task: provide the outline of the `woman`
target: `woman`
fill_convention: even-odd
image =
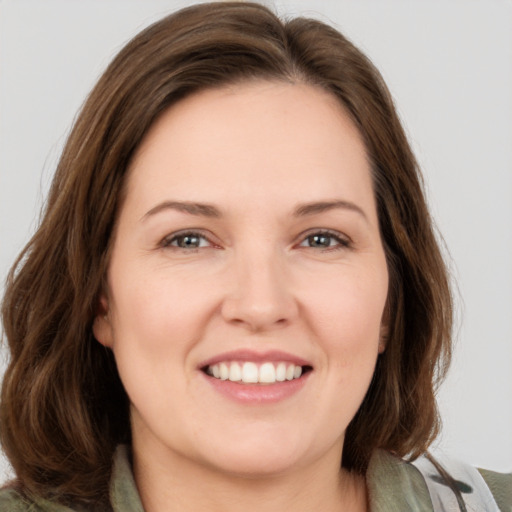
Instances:
[[[66,145],[56,173],[41,226],[11,272],[3,306],[3,323],[12,358],[3,383],[0,421],[2,444],[18,477],[1,495],[2,510],[146,510],[286,510],[432,510],[440,499],[445,504],[484,503],[488,510],[511,510],[510,476],[475,472],[459,483],[435,462],[406,463],[423,455],[439,431],[434,392],[449,363],[452,307],[448,281],[422,191],[420,175],[385,86],[372,64],[337,31],[319,22],[300,18],[284,23],[259,4],[227,2],[189,7],[153,25],[130,42],[112,62],[87,100]]]

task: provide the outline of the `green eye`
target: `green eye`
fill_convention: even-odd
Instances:
[[[176,240],[176,244],[178,247],[185,248],[191,248],[189,247],[195,248],[200,246],[201,242],[201,238],[195,235],[184,235],[186,236],[177,237]]]
[[[318,232],[310,234],[306,237],[300,245],[301,247],[305,247],[321,249],[331,249],[349,247],[350,242],[344,238],[340,234],[329,232]]]
[[[164,246],[169,247],[176,247],[182,249],[196,249],[201,247],[205,247],[209,246],[209,241],[203,236],[197,233],[183,233],[167,238],[164,242]]]
[[[308,243],[310,247],[319,247],[321,248],[330,247],[333,239],[333,237],[329,235],[321,234],[316,234],[308,237],[307,238]]]

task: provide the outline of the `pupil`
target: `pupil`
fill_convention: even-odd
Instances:
[[[314,235],[310,237],[310,244],[314,247],[328,247],[330,244],[330,237],[325,235]]]

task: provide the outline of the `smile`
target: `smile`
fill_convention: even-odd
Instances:
[[[311,369],[311,367],[298,365],[281,361],[275,362],[263,362],[259,363],[248,361],[243,362],[231,361],[226,361],[207,366],[202,370],[210,376],[216,379],[225,380],[242,384],[272,384],[278,382],[291,381],[295,379],[299,379],[303,373]]]
[[[242,404],[260,406],[266,404],[276,403],[289,398],[299,393],[306,385],[313,373],[313,365],[309,361],[291,353],[275,350],[262,352],[245,349],[240,349],[222,353],[200,363],[198,369],[212,389],[230,399]]]

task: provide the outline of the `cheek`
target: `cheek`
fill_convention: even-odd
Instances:
[[[116,280],[117,286],[112,291],[113,350],[121,380],[132,403],[142,412],[161,410],[167,405],[171,396],[180,396],[184,394],[186,384],[186,375],[187,356],[194,345],[201,336],[201,324],[200,320],[202,307],[197,300],[191,300],[195,292],[190,287],[178,285],[157,272],[155,277],[146,274],[137,275],[132,268],[129,274],[130,280]]]
[[[304,309],[311,312],[311,320],[319,331],[324,341],[328,343],[333,350],[338,349],[342,351],[364,351],[365,347],[374,347],[378,345],[382,319],[387,295],[387,274],[369,272],[360,274],[347,272],[318,284],[307,296],[308,305]]]
[[[317,287],[309,295],[309,306],[303,309],[311,311],[311,325],[323,349],[326,367],[329,368],[329,384],[332,390],[331,397],[334,406],[342,405],[341,410],[346,408],[350,402],[354,414],[366,392],[371,380],[378,355],[382,320],[387,294],[387,273],[380,268],[374,271],[342,273],[328,281],[324,281],[322,286]]]
[[[308,303],[304,305],[304,311],[309,311],[308,321],[318,344],[322,349],[322,360],[319,366],[319,379],[322,384],[315,399],[321,405],[318,421],[325,430],[325,439],[337,439],[343,434],[359,408],[369,387],[377,361],[381,323],[387,292],[387,279],[379,273],[365,272],[361,274],[348,270],[344,273],[333,273],[330,280],[317,281],[318,286],[308,294]]]
[[[140,269],[134,265],[129,267],[118,264],[111,276],[111,282],[117,284],[112,288],[112,317],[114,328],[114,339],[112,347],[122,382],[133,403],[149,405],[148,400],[157,408],[163,407],[169,397],[179,395],[178,391],[185,391],[195,370],[193,356],[195,348],[201,344],[211,319],[218,307],[219,301],[219,286],[210,275],[202,275],[200,280],[196,275],[171,270],[162,264]],[[130,279],[119,279],[127,275]]]
[[[165,269],[137,273],[131,269],[123,274],[131,276],[129,280],[117,280],[118,285],[113,291],[113,317],[116,329],[116,337],[118,341],[135,338],[143,345],[144,350],[172,348],[176,349],[196,337],[196,333],[201,327],[201,319],[209,314],[211,307],[210,287],[198,283],[177,274],[171,279]]]

